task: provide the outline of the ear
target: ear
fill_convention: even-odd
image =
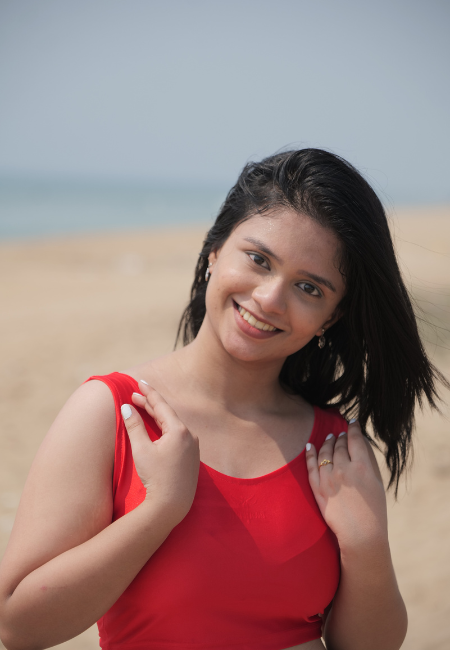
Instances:
[[[342,314],[341,310],[338,307],[329,318],[328,320],[323,323],[322,327],[316,332],[316,336],[320,337],[322,334],[322,328],[326,331],[333,325],[341,318]]]
[[[211,251],[208,257],[208,262],[214,265],[218,258],[220,253],[221,248],[219,248],[212,251]]]

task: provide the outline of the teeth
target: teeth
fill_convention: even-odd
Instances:
[[[241,316],[247,321],[254,327],[260,330],[267,331],[275,331],[276,328],[266,323],[264,323],[254,318],[250,313],[240,306],[238,306],[238,310]]]

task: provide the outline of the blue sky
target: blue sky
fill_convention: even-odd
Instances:
[[[287,145],[327,147],[352,162],[367,175],[385,202],[406,203],[450,202],[450,78],[449,0],[406,1],[322,0],[312,1],[199,0],[0,0],[0,174],[161,182],[231,186],[245,161],[269,154]]]

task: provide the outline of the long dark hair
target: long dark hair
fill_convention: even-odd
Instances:
[[[322,408],[337,406],[345,417],[357,415],[364,434],[374,443],[381,441],[391,476],[388,488],[394,485],[397,492],[400,475],[407,466],[410,452],[416,402],[422,407],[424,399],[435,409],[438,398],[435,382],[448,383],[430,362],[422,345],[410,299],[399,270],[383,206],[372,188],[353,166],[334,154],[318,149],[304,149],[276,154],[257,163],[251,162],[245,166],[234,187],[230,190],[214,224],[207,234],[197,264],[189,303],[180,321],[177,340],[182,332],[185,345],[196,337],[205,316],[206,271],[209,253],[220,248],[236,226],[244,220],[278,207],[286,207],[307,215],[335,232],[342,244],[341,270],[345,279],[346,293],[339,307],[342,316],[326,333],[327,346],[320,350],[315,337],[304,347],[286,359],[280,374],[280,381],[287,390]],[[373,438],[366,432],[369,421],[373,432]]]

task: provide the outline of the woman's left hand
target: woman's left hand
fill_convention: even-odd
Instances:
[[[348,433],[339,435],[337,439],[333,436],[326,439],[318,454],[313,444],[305,453],[311,488],[324,519],[336,536],[341,549],[369,548],[387,540],[387,514],[385,492],[380,472],[372,449],[367,439],[362,435],[359,425],[357,422],[348,425]],[[321,462],[326,459],[333,462],[320,466]]]

